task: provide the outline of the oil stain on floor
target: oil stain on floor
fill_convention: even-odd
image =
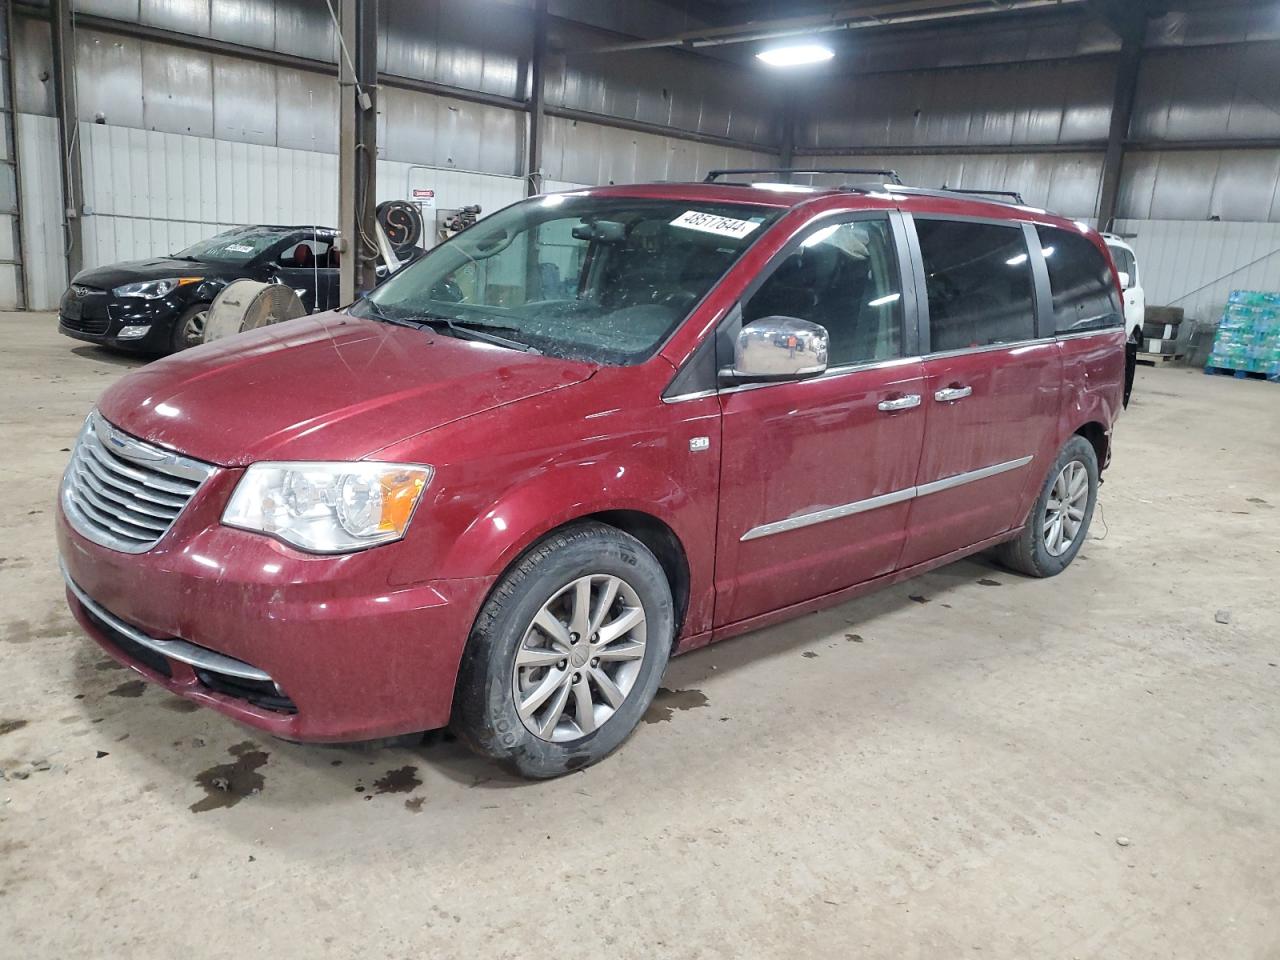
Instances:
[[[142,680],[132,680],[123,683],[110,691],[108,695],[117,697],[134,698],[140,697],[146,689],[146,681]]]
[[[373,787],[376,794],[397,793],[410,793],[423,782],[417,775],[417,767],[407,765],[400,768],[390,770],[382,777],[374,781]]]
[[[265,783],[263,775],[256,772],[267,763],[269,754],[259,749],[253,741],[246,741],[228,748],[228,752],[235,758],[234,762],[216,765],[195,776],[195,782],[205,790],[207,797],[189,806],[192,812],[201,813],[216,809],[232,807],[246,797],[262,792]]]
[[[647,723],[656,723],[670,721],[675,710],[688,710],[707,706],[709,701],[701,691],[696,689],[674,690],[660,687],[652,704],[642,719]]]

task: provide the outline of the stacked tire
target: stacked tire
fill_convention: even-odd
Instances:
[[[1180,326],[1184,318],[1184,309],[1179,307],[1162,307],[1154,306],[1146,308],[1145,321],[1142,328],[1144,352],[1159,355],[1176,355],[1178,351],[1177,346]]]

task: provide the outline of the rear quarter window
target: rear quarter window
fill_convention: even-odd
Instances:
[[[1083,235],[1056,228],[1039,226],[1037,230],[1049,275],[1056,333],[1062,334],[1106,329],[1123,325],[1122,309],[1112,272],[1101,251]]]
[[[932,352],[954,351],[1030,340],[1035,337],[1035,305],[1032,270],[1022,226],[915,217],[924,268],[929,310],[930,348]]]

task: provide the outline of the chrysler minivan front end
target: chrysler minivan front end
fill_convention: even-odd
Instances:
[[[587,500],[569,478],[586,475],[603,458],[573,455],[587,439],[620,464],[611,505],[660,495],[664,480],[631,492],[655,468],[642,449],[665,431],[651,418],[674,371],[657,350],[775,216],[777,209],[648,198],[548,197],[501,211],[392,279],[345,311],[303,318],[191,350],[141,369],[110,388],[85,422],[62,483],[57,527],[68,600],[80,624],[110,655],[168,689],[284,739],[304,741],[357,741],[441,727],[450,721],[459,665],[473,625],[502,568],[558,514]],[[583,662],[623,686],[635,667],[595,656]]]

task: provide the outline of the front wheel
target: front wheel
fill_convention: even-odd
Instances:
[[[998,548],[997,558],[1008,567],[1033,577],[1051,577],[1063,571],[1073,560],[1087,537],[1099,486],[1099,470],[1096,452],[1089,441],[1077,434],[1067,442],[1051,467],[1034,506],[1018,538]]]
[[[455,696],[453,726],[461,738],[478,753],[501,761],[523,776],[548,779],[602,760],[629,736],[653,700],[670,652],[675,625],[671,590],[660,563],[640,541],[617,529],[599,523],[584,523],[553,534],[504,575],[478,617],[461,664]]]
[[[202,344],[208,317],[209,304],[196,304],[186,309],[174,323],[171,347],[173,352],[177,352]]]

